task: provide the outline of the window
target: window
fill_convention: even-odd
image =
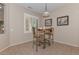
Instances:
[[[38,25],[38,17],[37,17],[24,13],[24,33],[28,33],[32,32],[32,27],[37,27]]]

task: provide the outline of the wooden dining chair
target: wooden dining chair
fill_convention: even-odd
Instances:
[[[34,27],[32,27],[33,37],[33,50],[35,45],[36,47],[36,51],[38,51],[38,39],[39,37],[36,32],[38,30]]]
[[[54,42],[54,30],[53,26],[50,30],[51,40],[53,44]]]
[[[33,49],[35,45],[36,47],[36,51],[38,51],[38,48],[41,44],[43,38],[44,40],[43,36],[44,38],[43,33],[44,32],[39,31],[37,28],[33,27],[32,26],[33,36]]]
[[[45,37],[45,39],[44,43],[45,41],[44,46],[43,48],[47,47],[45,46],[46,44],[47,43],[50,47],[51,43],[54,43],[54,35],[53,37],[54,33],[54,28],[46,28],[44,33]]]

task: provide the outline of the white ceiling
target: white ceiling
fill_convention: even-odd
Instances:
[[[45,3],[24,3],[20,5],[24,6],[26,8],[30,9],[32,11],[39,13],[41,13],[45,11]],[[60,7],[66,5],[63,3],[47,3],[47,8],[48,12],[50,12]]]

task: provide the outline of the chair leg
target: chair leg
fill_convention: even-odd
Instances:
[[[38,52],[38,46],[36,46],[36,52]]]
[[[49,40],[48,43],[49,47],[51,44]]]
[[[38,45],[41,46],[41,42],[40,41]]]
[[[50,38],[49,43],[49,47],[51,44],[51,35],[50,33],[49,40]]]
[[[32,47],[34,50],[34,39],[33,37],[33,42],[31,43],[33,43]]]
[[[38,52],[38,39],[36,39],[36,52]]]
[[[44,39],[43,45],[43,49],[47,48],[46,47],[46,39]]]
[[[52,33],[52,42],[54,45],[54,38]]]

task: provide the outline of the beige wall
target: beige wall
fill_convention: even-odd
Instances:
[[[32,33],[24,33],[24,13],[26,13],[37,16],[38,18],[39,16],[39,15],[24,8],[25,7],[20,6],[17,4],[9,4],[9,27],[10,31],[9,29],[10,33],[10,45],[14,45],[25,42],[32,41]]]
[[[51,16],[53,20],[53,25],[55,29],[54,40],[61,43],[68,44],[74,46],[79,47],[79,35],[78,37],[79,33],[79,4],[69,4],[53,11],[51,15]],[[67,26],[57,26],[57,17],[62,16],[64,16],[67,15],[69,16],[69,25]]]

